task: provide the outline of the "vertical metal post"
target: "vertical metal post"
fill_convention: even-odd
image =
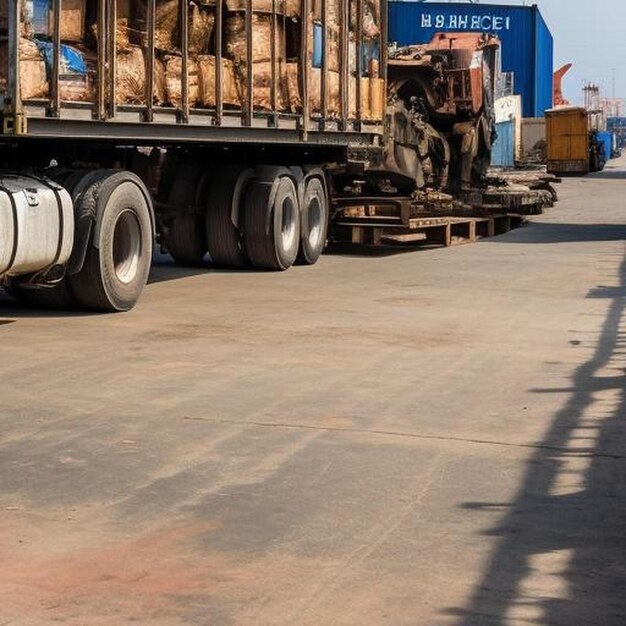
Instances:
[[[222,124],[223,112],[223,97],[222,82],[223,78],[222,57],[223,10],[223,5],[222,0],[216,0],[215,33],[215,83],[216,113],[215,122],[218,126]]]
[[[276,0],[272,0],[271,25],[270,43],[271,47],[270,55],[271,69],[271,86],[270,107],[273,113],[277,111],[277,94],[276,47],[277,15],[276,13],[277,9]]]
[[[349,0],[341,0],[340,22],[340,40],[339,44],[340,58],[340,86],[341,108],[341,129],[345,130],[347,126],[347,122],[349,115],[349,108],[348,104],[349,96],[349,84],[350,80],[349,71],[349,48],[348,44],[349,30]]]
[[[107,83],[106,71],[107,63],[107,18],[107,0],[99,0],[98,6],[97,25],[98,38],[97,47],[97,80],[96,97],[97,101],[96,106],[95,116],[97,120],[106,120],[106,95],[107,91],[106,87]]]
[[[379,68],[380,77],[386,80],[388,75],[388,44],[387,46],[388,38],[388,4],[387,0],[380,0],[380,18],[381,22],[380,41],[380,70]],[[386,88],[383,92],[386,93]]]
[[[8,13],[8,67],[7,93],[5,99],[3,112],[4,116],[2,134],[21,134],[21,121],[23,114],[21,95],[20,68],[20,32],[21,0],[9,0]]]
[[[254,80],[253,61],[253,4],[252,0],[246,0],[245,24],[246,40],[247,44],[246,51],[246,72],[247,94],[247,99],[244,124],[252,127],[254,102],[253,95]]]
[[[181,110],[182,122],[186,124],[189,122],[189,112],[190,108],[189,95],[189,9],[188,0],[180,0],[181,39],[182,53],[181,84],[181,99],[182,97]]]
[[[357,74],[356,93],[356,116],[359,123],[362,121],[362,85],[361,81],[363,72],[363,65],[362,60],[363,54],[363,13],[364,9],[363,4],[363,0],[356,0],[357,6],[357,20],[356,27],[357,31],[356,36],[356,70]]]
[[[302,137],[303,141],[307,141],[310,116],[309,87],[309,27],[312,26],[312,17],[310,14],[310,0],[301,0],[302,29],[300,61],[300,67],[302,103]]]
[[[52,75],[50,83],[50,109],[49,114],[53,117],[58,117],[60,110],[60,83],[61,45],[61,22],[62,0],[53,0],[53,34],[52,38],[53,42],[53,60]]]
[[[328,22],[328,0],[322,0],[322,18],[323,30],[322,28],[323,43],[321,77],[321,114],[322,118],[321,125],[323,127],[328,117],[328,88],[329,84],[328,77],[329,36],[330,26]]]
[[[108,93],[109,97],[108,108],[108,116],[115,119],[117,104],[116,82],[117,74],[117,0],[112,0],[109,2],[108,25],[106,41],[108,49]]]
[[[155,61],[155,47],[156,35],[155,31],[156,21],[156,0],[148,0],[147,5],[147,46],[146,57],[147,61],[146,76],[146,107],[145,118],[146,122],[152,122],[154,118],[154,93]]]

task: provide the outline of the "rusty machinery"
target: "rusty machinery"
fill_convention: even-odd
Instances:
[[[389,82],[388,97],[387,134],[384,169],[395,173],[409,181],[418,189],[430,188],[454,193],[481,185],[490,163],[491,147],[495,137],[494,94],[499,45],[499,40],[491,35],[471,33],[438,33],[429,44],[392,49],[389,54],[388,73]]]

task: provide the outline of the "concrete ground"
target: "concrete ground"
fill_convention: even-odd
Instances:
[[[5,625],[383,625],[621,625],[626,622],[626,170],[617,165],[598,176],[564,181],[559,205],[524,228],[476,245],[385,255],[328,255],[314,268],[295,268],[285,274],[183,270],[161,261],[139,306],[131,314],[110,316],[66,315],[19,310],[7,297],[0,300],[0,624]]]

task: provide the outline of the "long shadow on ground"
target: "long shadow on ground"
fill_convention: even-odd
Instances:
[[[448,614],[459,615],[459,626],[476,626],[526,623],[566,626],[583,625],[624,626],[626,616],[626,257],[619,268],[620,286],[593,289],[587,297],[610,299],[610,305],[591,358],[573,373],[568,401],[555,416],[547,434],[529,461],[525,477],[517,498],[507,506],[508,513],[501,524],[487,534],[499,538],[499,543],[467,608],[447,610]],[[466,510],[476,511],[497,505],[491,503],[465,503]],[[548,571],[539,572],[536,564],[547,557]],[[565,390],[537,389],[536,393],[561,393]],[[563,479],[573,481],[573,488],[563,488]],[[585,343],[586,336],[572,345]]]

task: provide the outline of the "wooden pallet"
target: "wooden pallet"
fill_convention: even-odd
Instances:
[[[483,238],[491,237],[508,232],[512,229],[521,226],[525,220],[524,216],[511,214],[501,214],[485,217],[427,217],[410,219],[407,225],[389,219],[385,221],[370,217],[362,218],[345,218],[333,224],[333,233],[337,241],[349,241],[355,244],[378,245],[397,245],[404,246],[427,245],[448,246],[471,243]]]

